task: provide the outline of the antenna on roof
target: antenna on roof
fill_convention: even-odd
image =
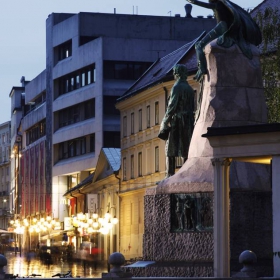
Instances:
[[[138,15],[138,6],[135,6],[136,8],[136,13],[135,14]],[[134,14],[134,5],[133,7],[133,14]]]
[[[171,11],[168,12],[170,15],[171,18]]]
[[[160,57],[160,52],[166,52],[166,50],[151,50],[151,51],[157,52],[158,56],[159,59]]]

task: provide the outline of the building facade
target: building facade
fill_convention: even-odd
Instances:
[[[11,214],[10,201],[10,194],[11,176],[10,153],[11,149],[10,145],[11,129],[11,122],[9,121],[0,125],[0,133],[1,137],[0,142],[0,176],[1,180],[0,187],[0,229],[8,229],[8,220]]]
[[[71,217],[88,208],[86,196],[80,195],[73,197],[69,195],[66,200],[63,195],[88,179],[95,171],[99,154],[102,148],[120,148],[120,117],[119,112],[115,107],[115,102],[151,65],[163,53],[169,53],[201,34],[202,30],[210,30],[215,23],[212,18],[202,19],[195,18],[167,17],[90,13],[78,14],[51,14],[46,21],[46,68],[39,75],[24,86],[25,110],[20,124],[22,157],[20,169],[22,190],[22,203],[20,211],[22,218],[27,217],[30,221],[34,218],[39,219],[46,217],[51,217],[63,225],[65,217]],[[57,240],[62,238],[58,235]]]
[[[47,38],[46,85],[46,172],[45,176],[47,193],[52,192],[52,209],[54,216],[59,217],[59,207],[54,203],[59,203],[59,196],[82,181],[94,171],[101,148],[120,147],[120,124],[119,113],[114,106],[116,99],[137,80],[158,57],[158,46],[166,52],[172,51],[194,36],[204,28],[209,30],[209,23],[214,23],[213,19],[194,20],[192,28],[187,28],[189,19],[178,18],[109,14],[81,13],[77,14],[51,14],[47,20],[46,34]],[[56,198],[53,190],[59,190]]]
[[[194,40],[169,54],[156,61],[150,68],[123,96],[118,99],[117,106],[121,113],[121,144],[122,178],[120,195],[121,199],[120,208],[120,251],[127,259],[143,257],[144,213],[144,198],[146,189],[155,187],[157,183],[165,178],[166,170],[165,141],[158,138],[161,122],[164,116],[166,110],[168,98],[172,87],[174,83],[173,68],[178,63],[185,64],[189,71],[188,81],[197,93],[194,101],[196,109],[199,98],[199,84],[192,79],[196,69],[195,51],[194,46],[200,37]],[[176,158],[176,168],[179,169],[183,163],[182,158]]]

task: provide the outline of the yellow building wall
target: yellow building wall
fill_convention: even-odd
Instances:
[[[120,252],[124,255],[126,260],[128,260],[131,258],[142,257],[143,240],[144,226],[144,191],[136,193],[127,194],[121,198],[120,209]]]

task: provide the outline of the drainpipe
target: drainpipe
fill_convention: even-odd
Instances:
[[[167,108],[168,102],[168,91],[166,87],[163,87],[165,94],[165,110]]]
[[[120,199],[119,195],[121,187],[121,179],[122,178],[118,177],[119,173],[120,170],[116,171],[114,171],[115,178],[118,179],[119,183],[118,186],[118,190],[117,194],[118,198],[118,215],[119,221],[117,234],[118,236],[117,235],[118,239],[118,248],[116,249],[120,250],[120,218],[119,214],[120,208]]]

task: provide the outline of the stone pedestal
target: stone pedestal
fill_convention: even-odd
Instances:
[[[168,276],[199,277],[214,276],[213,267],[214,254],[213,249],[213,231],[207,231],[199,230],[179,232],[171,232],[171,194],[191,194],[205,192],[213,192],[214,170],[212,165],[213,151],[207,139],[203,137],[209,127],[233,126],[266,123],[267,115],[259,58],[258,49],[252,46],[253,56],[252,60],[247,59],[236,45],[226,49],[219,47],[214,40],[205,48],[209,74],[204,77],[204,87],[199,117],[195,126],[189,150],[189,158],[178,172],[173,176],[160,182],[156,188],[146,190],[145,203],[145,229],[143,251],[144,259],[157,262],[145,272],[145,276]],[[270,188],[270,174],[267,166],[232,161],[230,168],[230,189],[241,188],[267,192]],[[244,244],[243,250],[248,249]]]

